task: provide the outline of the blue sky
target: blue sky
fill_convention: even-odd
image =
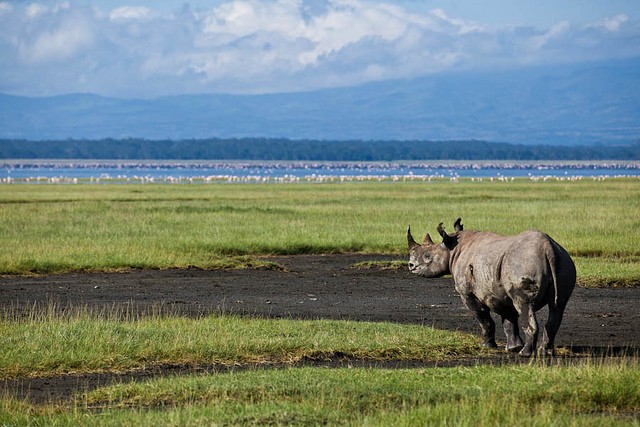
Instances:
[[[640,0],[497,1],[457,0],[452,1],[280,0],[151,1],[147,0],[0,1],[0,92],[19,95],[38,96],[84,92],[125,98],[140,97],[151,98],[166,95],[189,93],[267,93],[290,92],[356,85],[372,81],[419,77],[462,70],[488,70],[608,60],[640,56]]]

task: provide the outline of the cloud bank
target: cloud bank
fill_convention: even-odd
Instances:
[[[107,9],[94,3],[30,3],[0,2],[0,92],[34,96],[84,92],[121,97],[149,97],[185,93],[275,93],[354,85],[377,80],[418,77],[430,74],[461,70],[487,70],[640,56],[640,25],[623,14],[604,16],[599,21],[579,24],[563,21],[548,28],[525,26],[495,26],[460,19],[440,9],[417,13],[390,1],[341,0],[279,0],[275,1],[238,0],[224,2],[208,9],[193,8],[186,4],[170,13],[135,5]]]

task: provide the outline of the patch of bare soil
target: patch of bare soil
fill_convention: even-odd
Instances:
[[[15,316],[25,315],[37,307],[53,307],[60,312],[80,307],[95,311],[143,314],[162,312],[196,317],[212,313],[232,313],[236,315],[302,319],[340,319],[362,321],[379,321],[421,324],[447,330],[456,330],[478,334],[479,328],[455,291],[451,278],[427,279],[410,274],[407,270],[353,269],[351,265],[364,261],[392,261],[399,257],[380,255],[304,255],[270,258],[286,268],[285,270],[142,270],[123,273],[76,273],[39,277],[0,277],[0,314]],[[556,342],[557,346],[566,348],[571,357],[608,354],[618,356],[637,354],[640,349],[640,289],[589,289],[577,288],[570,301]],[[36,402],[65,400],[77,391],[90,389],[116,382],[134,381],[157,376],[217,372],[235,368],[219,366],[158,366],[148,370],[114,374],[86,374],[0,380],[0,389],[20,398],[27,398]],[[436,363],[423,361],[377,362],[355,360],[336,354],[302,363],[325,366],[360,366],[399,367],[519,363],[523,360],[513,355],[457,360]],[[497,342],[504,342],[503,332],[498,327]],[[546,314],[543,309],[541,326]],[[241,369],[256,368],[244,365]]]

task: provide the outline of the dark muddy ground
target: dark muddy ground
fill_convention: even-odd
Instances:
[[[411,275],[407,270],[353,269],[352,264],[362,261],[392,260],[398,257],[367,255],[314,255],[271,258],[287,270],[229,270],[207,271],[198,269],[154,271],[145,270],[122,273],[77,273],[40,277],[0,277],[0,313],[18,316],[33,310],[34,306],[51,307],[61,311],[76,307],[125,313],[165,312],[193,316],[225,312],[239,315],[302,319],[341,319],[422,324],[448,330],[458,330],[478,334],[479,328],[455,291],[450,278],[427,279]],[[569,349],[569,354],[591,355],[614,354],[636,354],[640,348],[640,289],[589,289],[577,288],[569,304],[555,344]],[[70,375],[48,378],[25,378],[0,381],[0,387],[17,396],[39,401],[64,399],[79,389],[92,388],[115,381],[127,381],[162,375],[192,372],[215,372],[229,369],[218,366],[198,367],[164,366],[147,371],[122,374]],[[443,364],[512,363],[520,361],[516,356],[496,356],[496,358],[453,361]],[[310,361],[305,363],[337,365],[343,364],[369,366],[372,362],[344,360],[337,356],[334,360]],[[374,366],[430,366],[427,361],[379,363]],[[504,342],[504,335],[498,326],[497,341]],[[546,314],[543,309],[541,325]]]

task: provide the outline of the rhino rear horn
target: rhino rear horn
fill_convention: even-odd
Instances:
[[[411,250],[415,247],[420,245],[414,240],[414,239],[412,235],[411,236],[410,226],[409,226],[407,231],[407,235],[408,243],[409,250]]]
[[[443,227],[443,223],[440,223],[437,228],[437,229],[439,233],[442,237],[443,239],[443,243],[447,249],[451,250],[456,246],[458,242],[457,237],[453,236],[451,236],[445,232],[445,231]]]
[[[426,244],[433,245],[434,243],[429,233],[427,233],[425,237],[424,242]]]
[[[464,231],[463,230],[463,226],[461,222],[461,218],[457,218],[457,219],[454,223],[454,228],[456,232]]]

